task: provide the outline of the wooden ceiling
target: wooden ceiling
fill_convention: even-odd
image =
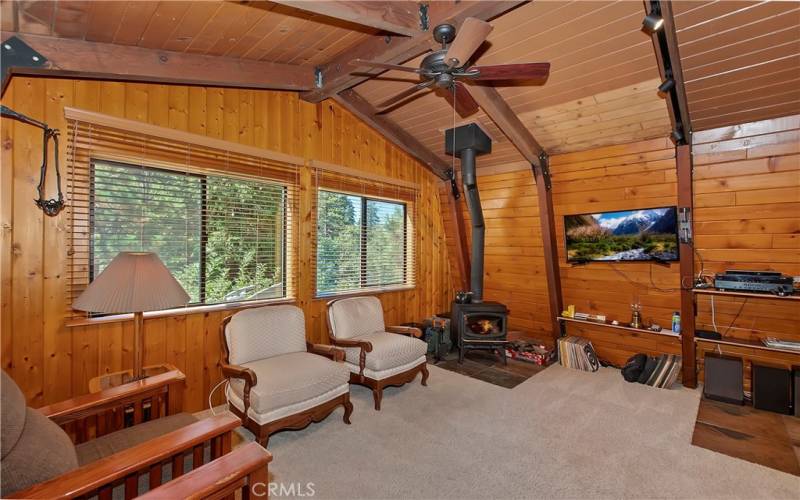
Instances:
[[[67,0],[45,1],[13,1],[3,0],[2,30],[154,49],[300,65],[319,65],[375,34],[377,30],[268,2],[251,5],[219,0],[209,1],[79,1]]]
[[[658,70],[650,39],[640,31],[644,10],[640,2],[531,2],[491,22],[494,28],[487,41],[486,50],[475,60],[476,65],[528,62],[551,62],[551,75],[544,86],[497,87],[500,93],[545,149],[550,153],[575,151],[605,145],[668,135],[670,124],[665,101],[657,95]],[[430,92],[390,111],[387,116],[444,159],[442,130],[453,125],[453,111],[444,99]],[[466,120],[456,117],[458,123],[477,120],[493,139],[493,154],[480,158],[479,167],[493,167],[514,163],[525,164],[522,157],[484,113],[479,113]],[[374,79],[355,87],[367,100],[375,104],[410,85],[408,74],[387,71],[381,79]],[[420,57],[405,65],[418,65]]]
[[[348,60],[383,53],[383,61],[418,65],[431,37],[413,24],[418,6],[414,1],[380,2],[347,1],[332,9],[333,2],[267,1],[154,1],[0,0],[3,34],[38,35],[41,46],[56,51],[42,40],[59,40],[75,54],[65,74],[147,80],[154,75],[167,82],[180,80],[180,73],[194,75],[187,83],[307,90],[303,97],[314,102],[327,96],[357,95],[361,116],[369,121],[371,106],[414,83],[408,73],[386,72],[378,79],[364,81],[349,74]],[[655,93],[660,79],[652,41],[640,31],[644,8],[640,1],[533,1],[506,12],[519,2],[478,2],[445,0],[430,4],[432,24],[457,12],[463,17],[482,11],[494,28],[474,62],[478,65],[529,62],[551,62],[551,76],[544,85],[496,86],[500,96],[548,153],[564,153],[668,135],[671,127],[666,101]],[[800,3],[794,2],[722,1],[677,1],[672,4],[692,124],[696,130],[800,113]],[[453,109],[440,97],[428,92],[370,121],[394,141],[398,137],[408,150],[427,149],[424,155],[440,167],[451,159],[443,154],[443,130],[453,125]],[[505,169],[528,168],[527,160],[482,110],[469,118],[454,117],[457,124],[477,121],[493,139],[493,153],[479,160],[480,168]],[[113,47],[125,48],[124,56],[143,62],[126,72],[111,69],[119,59]],[[172,73],[163,75],[165,67],[148,61],[157,51],[171,51]],[[315,67],[334,80],[329,90],[312,88]],[[92,62],[106,66],[94,76],[84,68]],[[103,52],[93,52],[92,44],[103,47]],[[292,76],[291,86],[278,83]]]
[[[688,1],[675,1],[673,9],[689,111],[694,130],[702,130],[800,113],[800,2]]]

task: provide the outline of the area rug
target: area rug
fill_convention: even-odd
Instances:
[[[530,498],[798,498],[800,478],[691,445],[700,394],[684,388],[668,390],[624,382],[617,369],[605,368],[591,374],[554,365],[510,390],[430,365],[429,387],[415,383],[386,390],[381,412],[373,411],[371,391],[354,385],[351,392],[355,408],[350,426],[343,423],[341,410],[301,431],[287,431],[273,435],[268,446],[275,458],[270,466],[271,481],[283,487],[284,496],[297,492],[316,498],[355,499]],[[249,432],[242,431],[248,440],[253,438]]]

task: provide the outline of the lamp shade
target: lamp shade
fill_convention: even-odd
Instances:
[[[71,304],[74,309],[91,312],[112,313],[126,313],[151,311],[183,306],[188,303],[190,297],[154,252],[120,252],[109,264],[89,285],[79,297]]]

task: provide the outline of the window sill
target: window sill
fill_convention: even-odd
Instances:
[[[144,320],[152,319],[181,316],[231,310],[245,309],[267,305],[294,304],[297,300],[293,298],[287,298],[283,299],[266,299],[208,305],[193,306],[157,311],[144,312]],[[125,322],[133,320],[133,313],[128,313],[89,318],[79,318],[68,320],[65,324],[66,328],[112,323]]]
[[[377,295],[387,293],[407,291],[416,289],[416,285],[399,285],[397,286],[393,286],[380,288],[374,287],[376,288],[363,289],[339,292],[323,295],[315,295],[313,300],[331,300],[349,297]]]

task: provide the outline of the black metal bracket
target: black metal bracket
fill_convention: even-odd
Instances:
[[[419,23],[421,31],[428,31],[430,22],[428,12],[429,8],[428,4],[420,3],[419,6]]]
[[[41,54],[36,51],[19,38],[14,35],[3,42],[0,58],[0,74],[2,74],[2,89],[4,90],[10,78],[12,68],[39,68],[44,67],[48,64],[48,60]]]
[[[542,178],[545,184],[545,188],[549,191],[552,187],[550,170],[549,169],[549,157],[546,152],[541,152],[538,157],[539,161],[539,167],[541,171]],[[532,163],[531,166],[534,171],[534,176],[537,167],[535,163]]]
[[[17,112],[5,106],[0,106],[0,115],[14,119],[19,121],[43,129],[43,146],[42,163],[40,169],[40,178],[37,189],[38,193],[38,198],[34,200],[35,204],[44,211],[47,216],[55,216],[65,207],[65,203],[63,193],[61,189],[61,178],[59,166],[59,130],[50,128],[46,123],[39,121]],[[52,140],[53,144],[57,190],[57,198],[51,199],[45,199],[45,188],[48,160],[48,143]]]
[[[323,87],[324,79],[323,72],[321,67],[315,67],[314,70],[314,83],[316,88],[321,88]]]
[[[461,198],[461,193],[459,192],[457,180],[455,171],[452,169],[448,169],[445,173],[450,181],[452,193],[453,198],[457,200]]]

